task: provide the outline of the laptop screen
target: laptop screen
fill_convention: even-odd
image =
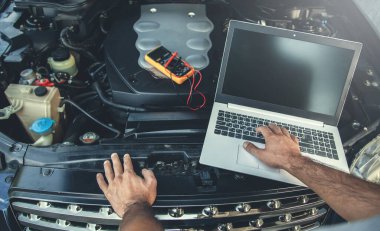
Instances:
[[[229,95],[302,110],[332,116],[336,114],[355,52],[354,50],[308,42],[299,40],[235,28],[231,42],[231,46],[227,62],[222,93]]]

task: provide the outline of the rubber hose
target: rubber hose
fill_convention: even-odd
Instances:
[[[111,131],[117,135],[113,138],[115,138],[119,137],[121,133],[120,131],[105,124],[94,117],[83,109],[78,105],[72,101],[67,99],[63,99],[65,100],[62,100],[61,105],[65,104],[67,103],[71,105],[81,112],[89,118],[101,126],[110,131]]]
[[[83,48],[74,46],[69,43],[66,39],[65,36],[69,30],[69,27],[67,27],[63,29],[62,30],[60,33],[60,39],[63,45],[66,47],[75,51],[81,52],[89,58],[93,60],[93,61],[97,61],[97,58],[90,52]]]

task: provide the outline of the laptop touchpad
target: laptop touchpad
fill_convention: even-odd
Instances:
[[[237,164],[247,166],[245,167],[259,168],[259,160],[254,156],[246,151],[242,145],[239,145],[238,147]]]
[[[248,167],[264,170],[269,171],[276,172],[280,172],[280,170],[268,166],[262,162],[253,155],[246,151],[242,145],[239,145],[238,148],[237,160],[237,164],[242,165]]]

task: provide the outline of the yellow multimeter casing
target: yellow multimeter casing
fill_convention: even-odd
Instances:
[[[184,82],[195,74],[195,69],[186,62],[179,57],[176,52],[172,53],[164,47],[160,46],[148,52],[144,57],[147,62],[162,73],[168,78],[178,84],[182,84]]]

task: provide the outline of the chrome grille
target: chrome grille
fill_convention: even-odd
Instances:
[[[308,194],[299,196],[280,199],[275,199],[267,201],[242,201],[237,203],[225,204],[216,204],[205,206],[163,207],[154,207],[155,213],[157,218],[162,221],[167,230],[189,231],[194,230],[245,231],[250,230],[311,230],[320,226],[323,222],[329,210],[324,201],[314,194]],[[20,224],[28,230],[97,231],[116,231],[121,220],[112,210],[109,206],[103,206],[63,203],[59,202],[47,201],[19,200],[18,199],[11,202],[13,208],[17,215]]]

